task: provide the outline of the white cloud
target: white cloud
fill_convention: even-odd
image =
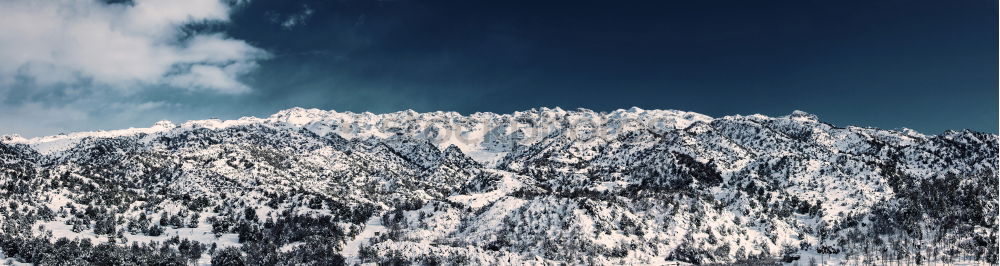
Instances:
[[[303,10],[299,13],[293,14],[288,16],[284,18],[274,13],[270,14],[270,20],[274,23],[281,25],[284,29],[289,30],[297,26],[305,24],[306,20],[311,17],[314,12],[314,10],[307,5],[303,5]]]
[[[218,33],[199,33],[192,36],[182,32],[181,28],[192,23],[228,23],[231,6],[219,0],[134,0],[132,4],[107,4],[93,0],[2,0],[0,4],[0,87],[26,80],[37,85],[73,84],[91,82],[125,90],[146,85],[169,85],[192,90],[205,89],[223,93],[243,93],[251,90],[237,79],[257,67],[257,61],[268,57],[268,53],[241,40],[234,39]]]
[[[213,88],[225,93],[241,93],[249,91],[249,87],[231,78],[232,77],[246,72],[255,67],[255,64],[245,63],[235,63],[224,66],[208,65],[193,65],[185,73],[171,76],[169,82],[171,85],[179,87],[206,88]]]

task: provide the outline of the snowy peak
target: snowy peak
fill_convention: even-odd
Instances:
[[[155,123],[154,124],[151,128],[171,129],[176,127],[176,125],[170,121],[168,120],[162,120]]]
[[[270,116],[268,120],[279,122],[283,122],[300,126],[314,122],[320,121],[328,118],[331,113],[337,113],[332,111],[325,111],[317,109],[306,109],[298,107],[282,110]]]
[[[794,120],[802,120],[815,122],[819,121],[818,117],[815,115],[799,110],[794,110],[788,117]]]

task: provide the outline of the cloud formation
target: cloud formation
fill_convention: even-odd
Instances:
[[[290,30],[297,26],[304,25],[307,20],[313,15],[314,11],[312,8],[307,5],[303,5],[301,12],[290,15],[283,17],[281,15],[274,13],[269,13],[268,16],[271,22],[278,24],[286,30]]]
[[[0,86],[9,87],[13,84],[29,84],[35,86],[94,84],[125,90],[153,86],[164,86],[195,90],[206,90],[227,94],[240,94],[251,90],[237,78],[257,68],[257,61],[269,57],[268,53],[241,40],[234,39],[218,33],[193,33],[184,27],[194,24],[228,23],[232,6],[219,0],[137,0],[124,4],[109,4],[93,0],[0,0]]]

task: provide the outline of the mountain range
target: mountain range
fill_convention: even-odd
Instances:
[[[78,265],[195,264],[199,265],[518,264],[660,265],[669,263],[781,264],[998,263],[998,135],[965,130],[926,135],[909,129],[895,130],[832,125],[800,110],[779,118],[760,115],[714,117],[676,110],[646,110],[634,108],[609,112],[540,108],[511,114],[436,112],[357,113],[291,108],[265,118],[246,117],[234,120],[160,121],[151,127],[28,138],[11,135],[0,139],[0,261],[46,265]]]

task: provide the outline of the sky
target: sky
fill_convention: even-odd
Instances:
[[[343,111],[384,113],[403,110],[507,113],[539,107],[585,108],[603,112],[632,107],[691,111],[713,116],[761,114],[778,116],[801,110],[815,114],[828,123],[893,129],[910,128],[928,134],[964,129],[998,133],[998,2],[994,0],[926,1],[719,1],[602,1],[228,0],[6,0],[0,2],[0,133],[31,137],[87,130],[147,127],[160,120],[182,121],[212,118],[265,117],[285,108],[298,107]]]

